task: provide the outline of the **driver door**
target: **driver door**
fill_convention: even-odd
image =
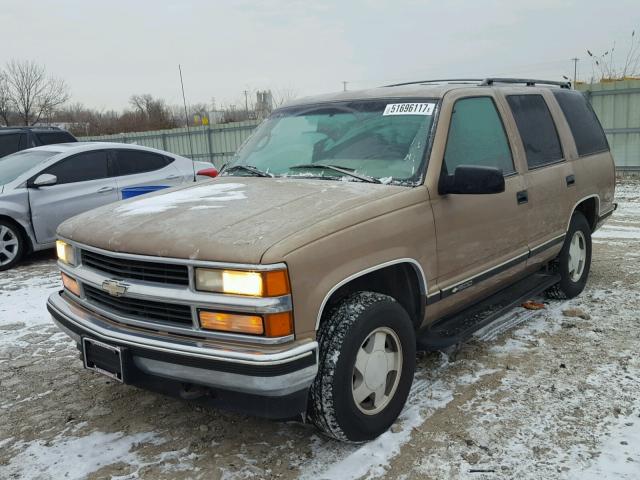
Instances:
[[[448,115],[450,119],[446,140],[441,139],[439,166],[434,165],[428,179],[436,230],[438,275],[437,279],[441,300],[436,305],[439,316],[452,313],[497,290],[513,276],[524,270],[528,253],[527,234],[527,204],[521,197],[524,186],[523,180],[517,169],[508,135],[496,102],[489,91],[486,95],[469,97],[456,93],[443,107],[440,124],[446,126]],[[453,174],[456,167],[462,165],[484,166],[502,169],[505,180],[505,191],[501,193],[483,194],[441,194],[437,191],[440,175]]]
[[[65,158],[43,171],[39,175],[45,173],[55,175],[58,180],[55,185],[36,188],[29,187],[29,199],[32,215],[32,222],[37,241],[40,245],[54,242],[56,238],[56,230],[60,223],[73,216],[118,200],[115,178],[110,176],[110,172],[107,151],[89,151]]]

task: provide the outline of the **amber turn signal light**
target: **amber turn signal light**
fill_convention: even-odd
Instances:
[[[264,331],[263,321],[262,317],[249,315],[224,313],[222,312],[200,311],[199,314],[200,324],[203,329],[221,331],[233,333],[243,333],[255,335],[262,335]]]
[[[263,317],[261,316],[238,314],[221,312],[205,311],[203,310],[199,312],[200,327],[204,329],[224,332],[257,335],[263,335],[267,337],[280,337],[293,334],[293,318],[291,312],[268,314]]]
[[[62,279],[63,284],[66,289],[77,296],[80,296],[80,287],[77,281],[66,274],[65,273],[61,273]]]

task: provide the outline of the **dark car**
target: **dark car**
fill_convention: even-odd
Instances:
[[[77,142],[77,140],[73,135],[66,131],[57,127],[0,127],[0,158],[15,152],[38,146],[63,143]]]

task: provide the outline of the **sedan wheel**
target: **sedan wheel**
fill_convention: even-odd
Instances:
[[[22,247],[22,238],[18,230],[13,224],[2,221],[0,224],[0,270],[7,270],[17,263],[22,255],[23,248]]]

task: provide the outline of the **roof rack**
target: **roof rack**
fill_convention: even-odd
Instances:
[[[459,78],[457,79],[443,79],[429,80],[413,81],[394,84],[384,85],[384,87],[393,87],[409,85],[416,84],[443,83],[456,83],[467,84],[481,82],[485,79],[475,78]]]
[[[486,78],[482,79],[476,78],[458,78],[454,79],[445,79],[429,80],[413,81],[387,85],[383,87],[394,87],[418,84],[449,83],[452,84],[476,84],[480,86],[492,86],[498,83],[507,84],[525,84],[526,86],[545,85],[551,85],[569,89],[571,88],[571,82],[552,81],[531,79],[513,78]]]
[[[559,86],[560,88],[564,88],[571,89],[571,82],[567,81],[559,81],[539,80],[533,79],[511,78],[487,78],[482,81],[481,86],[490,86],[496,83],[519,84],[525,84],[526,86],[545,85]]]
[[[63,130],[59,127],[55,126],[9,126],[3,127],[5,126],[0,126],[0,130],[57,130],[55,131]]]

